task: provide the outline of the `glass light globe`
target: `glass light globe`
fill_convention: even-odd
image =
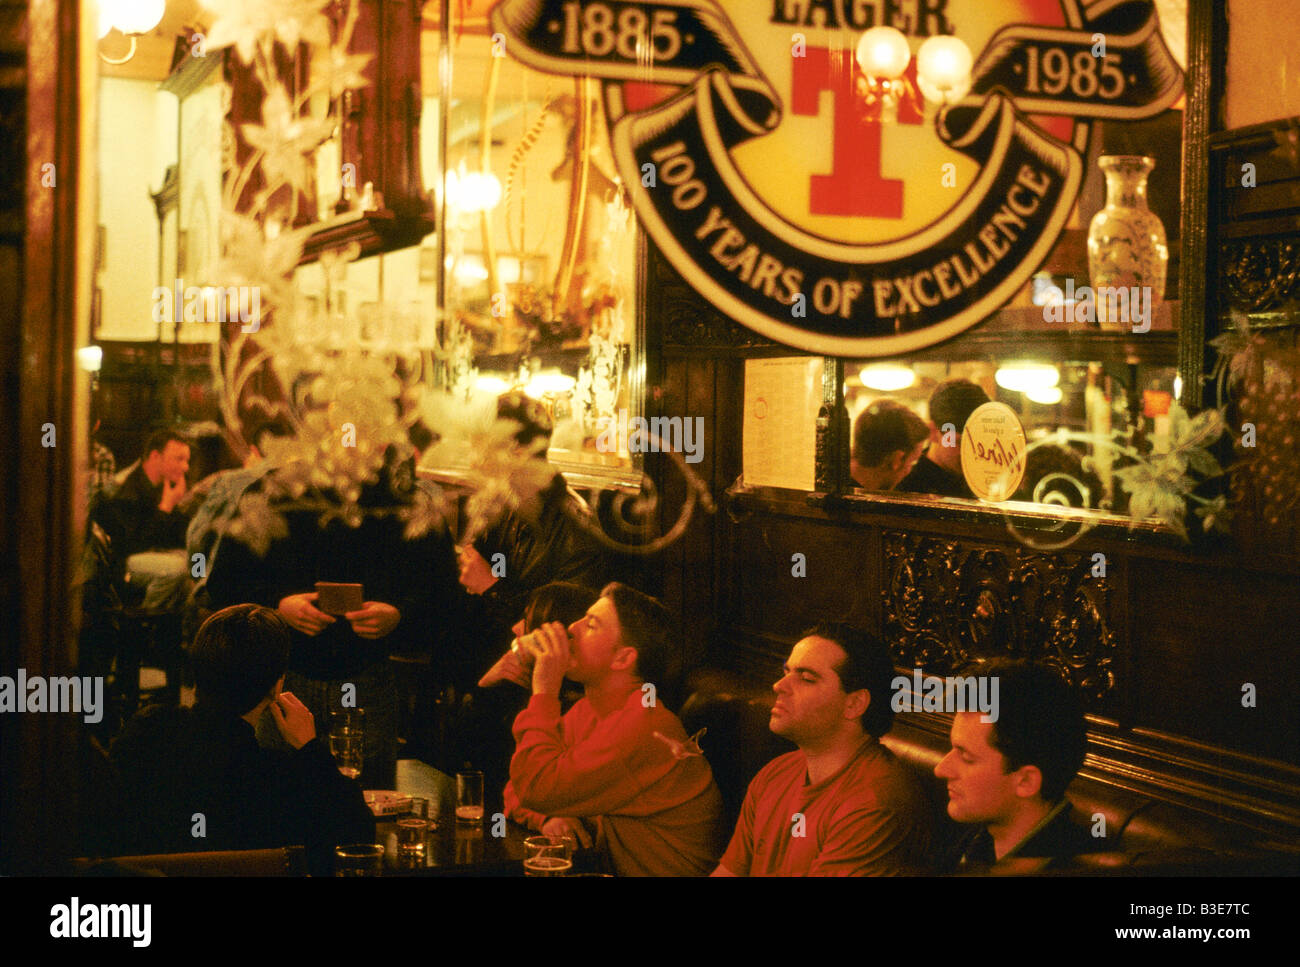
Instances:
[[[120,0],[99,0],[98,7],[98,17],[99,39],[103,39],[114,27]]]
[[[1063,396],[1063,392],[1059,386],[1054,386],[1040,389],[1033,389],[1026,391],[1025,395],[1030,401],[1042,405],[1055,405],[1061,402]]]
[[[972,82],[971,73],[974,59],[968,46],[958,37],[935,35],[926,40],[917,53],[917,76],[918,86],[926,99],[935,102],[952,103],[961,99],[969,91]]]
[[[160,22],[165,11],[165,0],[118,0],[114,17],[114,24],[125,34],[144,34],[154,29]]]
[[[856,60],[864,72],[870,77],[893,80],[902,76],[911,58],[911,52],[906,38],[898,29],[886,26],[878,26],[865,31],[859,41],[856,51]]]
[[[911,368],[905,365],[896,363],[882,363],[865,366],[860,372],[860,378],[864,386],[882,392],[893,392],[911,387],[915,382],[915,375]]]
[[[1044,391],[1058,385],[1060,377],[1059,372],[1055,365],[1027,362],[1011,362],[997,369],[994,379],[998,385],[1008,390],[1027,393]]]

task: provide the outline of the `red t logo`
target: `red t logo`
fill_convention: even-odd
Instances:
[[[881,170],[882,123],[862,120],[860,104],[854,90],[854,63],[851,52],[841,52],[832,63],[830,49],[810,46],[805,57],[794,57],[792,104],[793,114],[804,116],[817,116],[820,92],[832,90],[834,99],[833,166],[830,175],[811,176],[810,213],[817,215],[849,215],[901,219],[903,214],[903,181],[883,177]],[[921,124],[923,118],[911,101],[905,98],[898,106],[898,123]],[[909,63],[905,77],[915,90],[915,59]]]

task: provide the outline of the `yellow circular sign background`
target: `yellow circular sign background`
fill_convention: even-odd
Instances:
[[[1008,405],[997,402],[990,402],[980,406],[972,413],[963,430],[961,444],[961,460],[964,477],[974,494],[983,501],[996,502],[1008,500],[1019,487],[1025,474],[1027,438],[1017,415]]]

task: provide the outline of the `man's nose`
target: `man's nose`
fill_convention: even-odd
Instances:
[[[949,766],[953,753],[950,751],[947,755],[942,758],[935,768],[935,775],[940,778],[947,779],[953,777]]]
[[[783,675],[772,686],[774,692],[781,694],[787,693],[789,690],[787,682],[788,676]]]

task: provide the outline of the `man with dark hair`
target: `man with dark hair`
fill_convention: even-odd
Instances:
[[[557,622],[547,623],[522,641],[534,660],[531,702],[513,723],[517,745],[505,794],[507,816],[544,833],[572,837],[582,846],[597,845],[619,875],[702,875],[712,867],[719,845],[722,802],[709,765],[677,719],[659,700],[654,675],[669,671],[671,664],[667,633],[672,618],[659,602],[624,585],[609,584],[583,617],[566,629]],[[561,717],[559,691],[565,677],[585,686],[585,696]]]
[[[850,474],[859,487],[874,491],[892,490],[907,475],[919,458],[930,433],[927,424],[906,406],[888,399],[880,399],[867,406],[858,416],[854,424],[850,468]]]
[[[929,406],[931,444],[927,451],[897,486],[900,491],[973,499],[974,495],[965,480],[961,465],[961,435],[968,419],[975,409],[990,401],[985,391],[975,383],[964,379],[952,379],[939,384],[930,397]]]
[[[147,440],[142,457],[114,494],[96,507],[92,515],[108,537],[113,555],[119,566],[119,577],[125,573],[132,585],[145,588],[144,607],[159,610],[179,607],[189,594],[189,569],[183,553],[188,516],[179,505],[186,494],[186,475],[189,466],[190,444],[178,431],[162,429],[153,432]]]
[[[769,728],[800,746],[766,765],[749,785],[734,835],[714,876],[799,875],[889,875],[926,871],[931,837],[929,808],[916,778],[877,740],[890,729],[893,713],[889,696],[893,667],[884,644],[862,631],[846,624],[822,624],[811,630],[794,646],[782,676],[773,687],[776,697]]]
[[[99,522],[111,540],[114,552],[122,562],[132,555],[151,550],[184,547],[187,518],[177,508],[186,493],[186,474],[189,466],[190,444],[178,431],[164,429],[153,432],[148,439],[139,463],[127,476],[115,495],[103,507]]]
[[[998,866],[1035,870],[1101,847],[1085,827],[1072,821],[1065,790],[1083,763],[1086,741],[1084,714],[1077,694],[1059,673],[1043,664],[999,659],[964,673],[997,677],[996,718],[976,712],[956,712],[951,731],[952,749],[934,770],[937,776],[948,781],[948,815],[974,827],[958,846],[945,868]]]
[[[192,648],[197,694],[194,707],[155,707],[138,713],[112,747],[111,759],[122,782],[117,845],[121,852],[166,852],[247,849],[292,845],[306,845],[314,872],[329,872],[334,845],[373,840],[374,824],[358,784],[345,779],[317,737],[312,714],[290,693],[280,691],[290,649],[288,624],[273,611],[254,605],[239,605],[212,614],[199,630]],[[258,749],[253,726],[267,709],[293,754],[282,757]]]

